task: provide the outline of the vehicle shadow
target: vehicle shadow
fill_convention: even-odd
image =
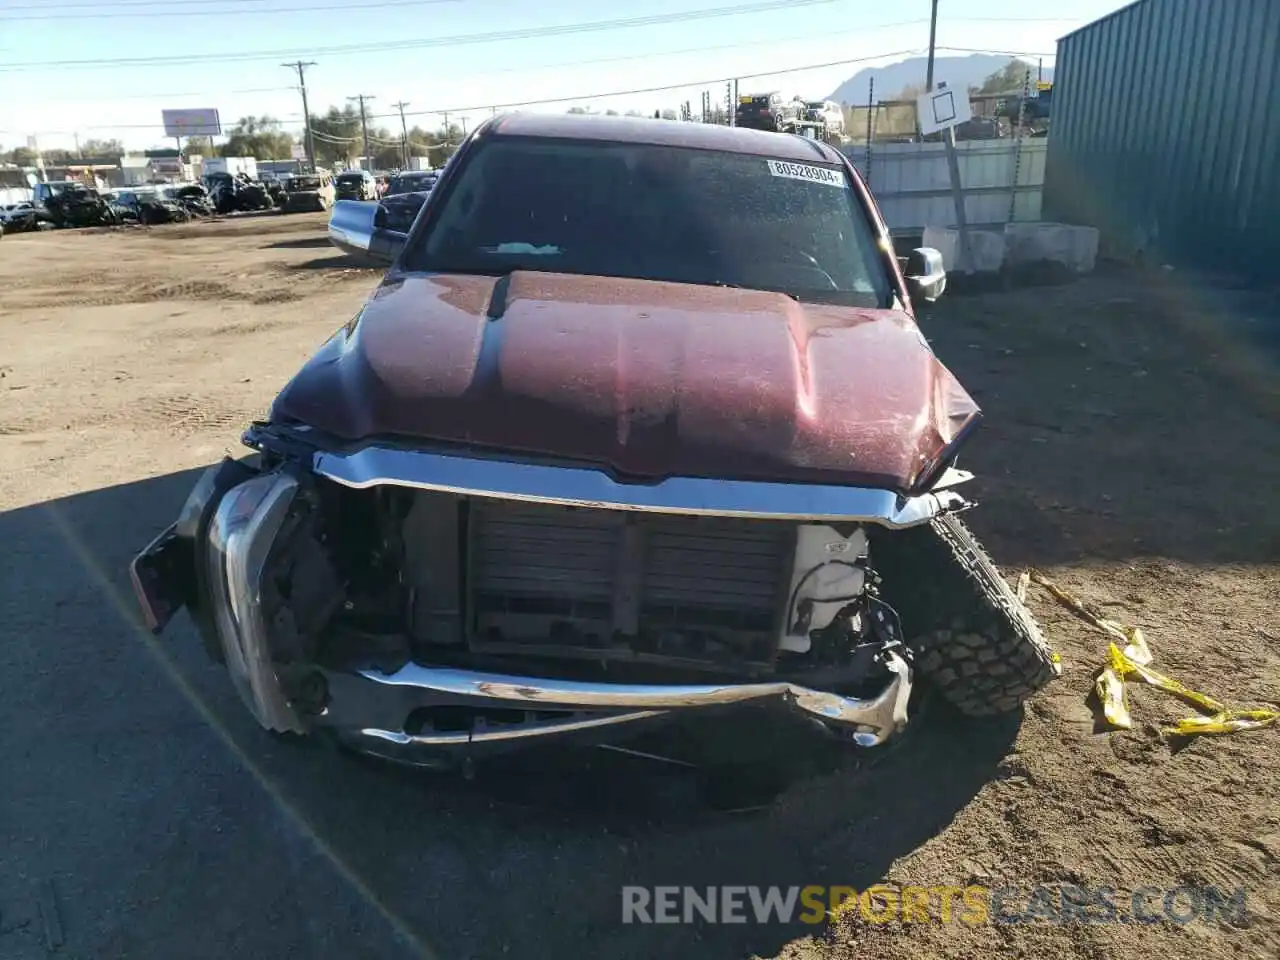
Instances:
[[[321,257],[308,260],[301,263],[289,265],[288,269],[295,271],[341,270],[385,271],[385,266],[372,265],[369,262],[347,254],[338,253],[331,256]],[[325,245],[329,244],[326,238]]]
[[[188,471],[0,513],[0,541],[6,544],[0,588],[0,661],[7,688],[0,709],[20,776],[0,778],[0,804],[19,839],[7,852],[9,877],[56,877],[68,951],[84,955],[223,957],[231,945],[252,956],[555,956],[574,953],[612,957],[773,955],[796,936],[821,933],[821,924],[781,923],[644,925],[622,923],[622,887],[632,885],[866,886],[882,877],[893,862],[941,830],[999,770],[1019,722],[974,727],[921,715],[908,737],[886,755],[861,754],[749,712],[706,726],[657,732],[644,746],[651,752],[718,759],[695,770],[596,749],[543,750],[482,764],[474,780],[363,761],[317,740],[294,745],[268,736],[247,717],[221,668],[207,662],[184,615],[159,639],[139,625],[125,569],[132,554],[175,516],[198,471]],[[27,894],[0,878],[0,908],[21,917]]]
[[[265,246],[269,249],[298,249],[327,248],[331,246],[331,242],[327,236],[319,236],[317,237],[309,237],[292,240],[279,241]]]

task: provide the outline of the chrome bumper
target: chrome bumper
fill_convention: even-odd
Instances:
[[[204,547],[212,614],[228,670],[239,696],[260,724],[269,730],[305,732],[315,726],[327,727],[359,749],[401,760],[423,748],[438,750],[519,743],[536,737],[603,731],[622,725],[677,714],[762,701],[778,701],[865,746],[881,744],[905,725],[912,680],[909,664],[889,650],[885,662],[888,678],[883,691],[870,699],[855,699],[782,681],[686,685],[638,685],[585,682],[495,674],[409,663],[391,674],[369,669],[353,672],[322,671],[327,688],[326,704],[318,716],[304,716],[286,695],[273,658],[260,604],[261,582],[269,551],[300,487],[286,472],[257,476],[231,489],[217,506]],[[477,711],[467,731],[409,732],[411,713],[441,706]],[[525,721],[486,726],[484,711],[522,714]]]
[[[331,704],[319,721],[357,749],[395,759],[408,759],[420,751],[516,746],[533,739],[552,736],[606,734],[620,726],[703,710],[775,700],[847,737],[865,748],[882,744],[905,726],[912,682],[910,665],[891,652],[885,664],[890,677],[884,689],[873,698],[855,699],[786,682],[689,685],[639,685],[585,682],[494,674],[410,663],[390,675],[373,670],[327,675]],[[478,711],[470,730],[405,732],[406,720],[413,711],[435,707],[463,707]],[[502,710],[508,719],[497,726],[484,720],[484,711]],[[554,718],[538,718],[548,713],[564,714]],[[510,714],[522,715],[522,720],[510,720]]]

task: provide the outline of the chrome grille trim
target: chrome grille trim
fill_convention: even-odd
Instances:
[[[716,516],[782,520],[873,523],[893,529],[925,524],[938,515],[967,507],[965,499],[949,489],[905,498],[889,490],[825,485],[672,477],[653,484],[619,483],[601,470],[452,455],[372,445],[350,452],[315,452],[312,465],[314,472],[345,486],[360,489],[384,485],[438,491],[467,496],[602,509],[699,516]]]

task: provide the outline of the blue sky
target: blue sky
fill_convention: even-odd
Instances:
[[[315,60],[306,77],[313,113],[357,93],[372,94],[371,113],[389,114],[395,101],[405,100],[410,123],[439,128],[443,109],[474,124],[490,106],[550,98],[573,99],[526,109],[562,111],[575,104],[617,110],[675,107],[687,98],[697,107],[705,81],[737,76],[746,84],[782,88],[816,99],[862,67],[892,62],[927,49],[930,0],[616,0],[610,5],[574,0],[105,0],[0,0],[0,145],[14,146],[37,134],[41,147],[70,147],[78,137],[117,137],[133,148],[162,144],[161,108],[217,107],[227,127],[243,114],[271,114],[292,129],[302,124],[295,74],[279,65],[283,60]],[[1065,0],[1057,4],[1028,4],[1023,0],[941,0],[937,46],[1023,53],[1051,64],[1056,38],[1125,4],[1119,0]],[[548,36],[548,28],[598,21],[669,17],[718,8],[731,13]],[[203,59],[163,64],[65,63],[155,57]],[[608,97],[599,94],[691,83],[678,89]],[[442,42],[438,40],[507,33],[505,39]],[[796,71],[791,68],[857,59],[863,62]],[[401,44],[399,50],[376,49],[384,43]]]

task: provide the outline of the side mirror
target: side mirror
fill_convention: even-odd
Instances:
[[[919,299],[929,302],[934,302],[942,295],[946,287],[946,274],[941,253],[937,249],[925,247],[913,249],[906,259],[904,273],[910,297],[913,301]]]
[[[385,221],[385,211],[380,203],[365,201],[341,200],[335,202],[328,227],[330,241],[338,248],[349,255],[383,266],[389,266],[397,259],[407,237],[406,233],[388,229],[382,225]]]

